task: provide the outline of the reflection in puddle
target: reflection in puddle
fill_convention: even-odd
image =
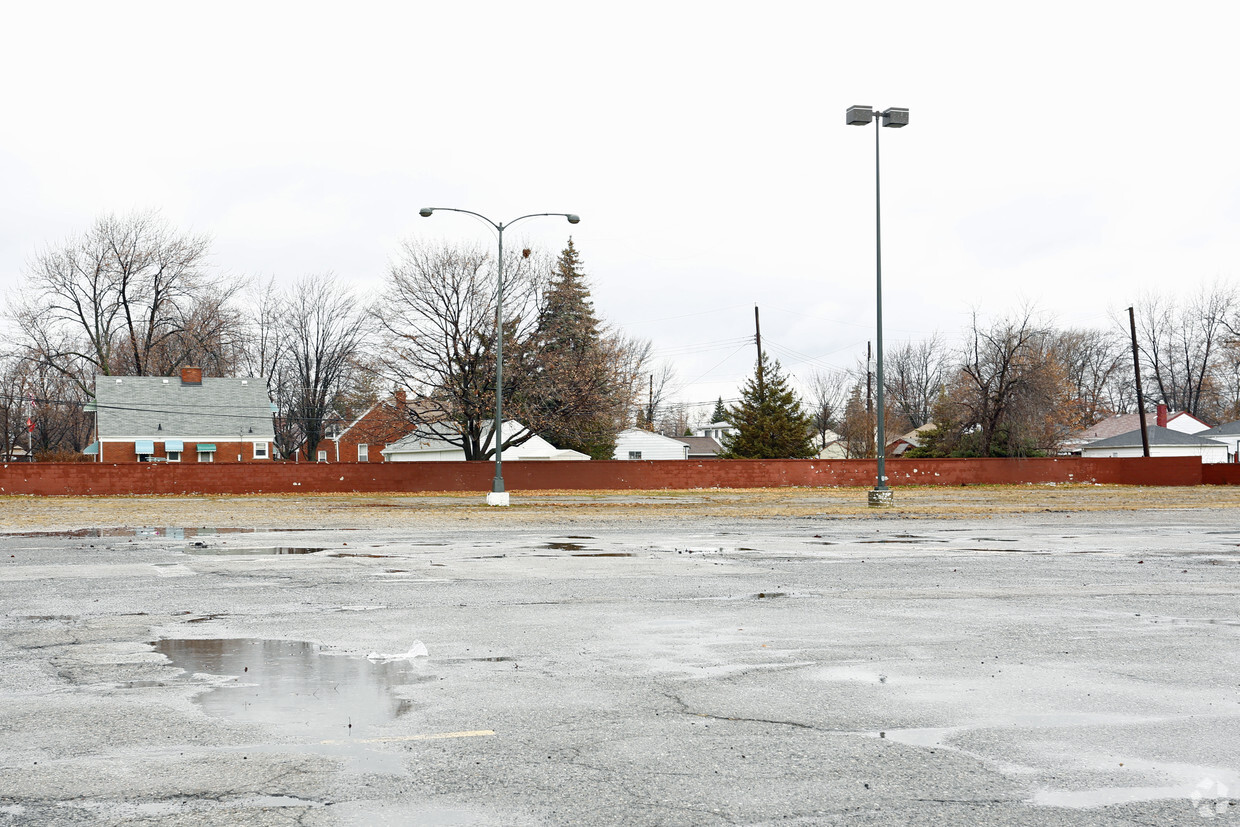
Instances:
[[[88,538],[121,537],[150,537],[180,539],[223,534],[251,533],[257,530],[252,528],[219,528],[205,527],[197,528],[175,527],[120,527],[118,528],[88,528],[60,531],[35,531],[6,534],[4,536],[36,538]]]
[[[271,726],[292,734],[316,751],[338,754],[373,765],[377,762],[399,771],[390,758],[358,742],[387,734],[385,727],[413,709],[413,702],[396,697],[394,688],[434,680],[424,666],[405,661],[379,662],[324,653],[318,644],[301,641],[242,639],[177,640],[166,639],[153,642],[154,650],[191,675],[200,673],[235,677],[235,683],[219,685],[195,698],[207,715],[243,722]],[[334,741],[331,749],[317,749],[326,740]]]
[[[236,548],[208,547],[204,548],[191,547],[183,550],[186,554],[205,555],[248,555],[252,556],[267,555],[294,555],[309,554],[327,550],[326,547],[270,547]]]
[[[585,549],[584,545],[573,542],[549,542],[541,547],[552,550],[579,551]]]
[[[208,536],[246,533],[307,532],[332,530],[337,531],[353,531],[357,529],[289,528],[192,527],[111,527],[109,528],[86,528],[57,531],[0,532],[0,536],[7,537],[40,538],[99,538],[122,537],[184,539]]]

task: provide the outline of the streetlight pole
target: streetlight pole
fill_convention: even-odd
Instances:
[[[503,353],[503,231],[518,222],[529,218],[547,216],[564,216],[570,224],[579,224],[579,216],[567,213],[540,213],[524,215],[504,223],[495,221],[478,213],[466,209],[435,207],[424,207],[418,213],[423,217],[429,217],[437,210],[459,212],[474,216],[484,221],[496,230],[498,238],[496,312],[496,352],[495,415],[492,434],[495,446],[495,473],[492,490],[487,496],[487,505],[509,506],[509,495],[505,490],[502,475],[502,394],[503,382],[502,375]]]
[[[851,106],[846,113],[846,124],[864,126],[873,121],[875,128],[876,236],[876,281],[877,317],[876,349],[877,413],[877,473],[876,486],[868,495],[868,505],[877,507],[892,506],[893,496],[886,483],[885,464],[885,436],[884,363],[882,308],[881,229],[881,194],[880,177],[879,126],[899,128],[908,125],[909,110],[905,108],[889,108],[877,114],[869,106]]]

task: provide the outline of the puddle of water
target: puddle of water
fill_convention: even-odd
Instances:
[[[251,533],[257,530],[252,528],[213,528],[207,527],[197,528],[175,527],[122,527],[118,528],[87,528],[62,531],[37,531],[14,533],[6,533],[5,536],[39,538],[93,538],[116,537],[157,537],[179,539],[223,534]]]
[[[488,657],[453,658],[446,662],[460,663],[471,662],[513,662],[517,659],[512,656],[492,656]]]
[[[755,598],[760,599],[780,598],[787,597],[787,593],[781,592],[761,592],[754,595]]]
[[[540,547],[551,550],[574,551],[580,551],[586,548],[584,545],[573,542],[549,542]]]
[[[318,644],[302,641],[247,639],[164,639],[152,643],[154,650],[188,673],[227,676],[236,679],[198,695],[196,701],[206,714],[235,721],[269,726],[292,735],[309,751],[343,756],[366,769],[401,772],[400,761],[361,742],[387,734],[385,727],[410,712],[414,702],[395,696],[395,688],[435,680],[421,664],[407,660],[380,662],[325,653]]]
[[[357,529],[287,528],[196,527],[113,527],[111,528],[86,528],[58,531],[0,532],[0,536],[9,537],[40,538],[62,538],[66,539],[124,537],[183,539],[191,539],[197,537],[261,532],[266,533],[284,532],[343,531],[353,531]]]
[[[335,552],[327,556],[339,558],[366,558],[379,559],[392,557],[393,555],[380,554],[376,553],[346,552]],[[325,549],[315,549],[312,551],[321,551]]]
[[[1171,799],[1186,799],[1186,808],[1191,807],[1197,817],[1208,818],[1229,814],[1231,809],[1229,793],[1240,783],[1240,775],[1228,769],[1177,763],[1138,761],[1125,762],[1156,774],[1173,783],[1123,787],[1109,787],[1081,790],[1043,789],[1036,792],[1031,800],[1034,805],[1084,809],[1129,803]]]
[[[582,553],[574,553],[569,556],[576,557],[634,557],[637,555],[633,553],[615,552],[586,552]]]
[[[236,548],[208,547],[206,548],[190,547],[183,550],[186,554],[203,555],[231,555],[250,556],[273,555],[293,555],[310,554],[325,551],[327,547],[270,547]],[[373,556],[377,557],[382,555],[332,555],[336,556]]]

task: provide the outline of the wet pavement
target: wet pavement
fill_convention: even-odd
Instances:
[[[97,529],[0,535],[0,824],[358,824],[493,825],[554,824],[1007,824],[1122,825],[1240,823],[1240,533],[1231,511],[1040,513],[986,520],[790,518],[605,522],[584,532],[580,521],[478,527],[288,531],[208,529]]]

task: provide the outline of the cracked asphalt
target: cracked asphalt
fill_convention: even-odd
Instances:
[[[540,496],[506,512],[454,497],[0,499],[0,747],[0,824],[505,825],[583,824],[1144,825],[1240,823],[1240,501],[1231,490],[1098,489],[958,492],[899,492],[894,512],[869,512],[846,504],[861,491]]]

